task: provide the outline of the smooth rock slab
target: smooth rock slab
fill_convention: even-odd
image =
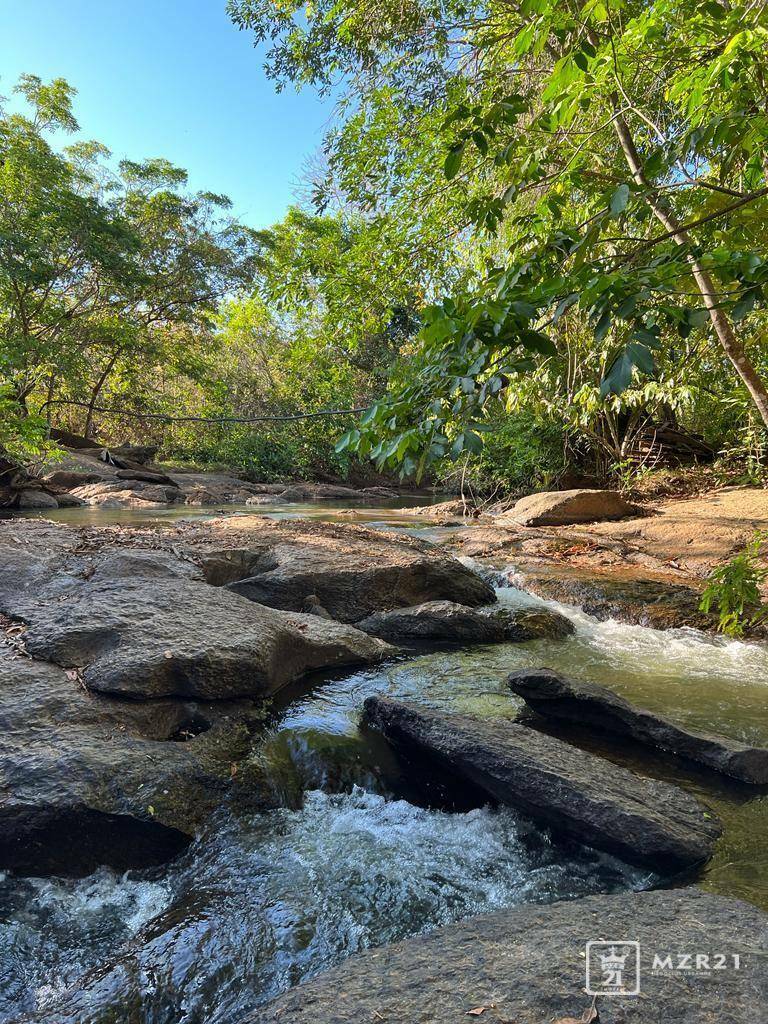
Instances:
[[[355,623],[377,611],[412,606],[431,600],[449,600],[469,606],[487,605],[497,600],[493,588],[474,571],[423,541],[350,525],[308,523],[300,521],[275,526],[244,516],[228,524],[231,534],[243,537],[243,548],[209,551],[202,564],[209,582],[276,609],[299,611],[311,595],[339,622]]]
[[[310,615],[275,611],[195,579],[196,568],[183,561],[173,562],[165,553],[119,552],[108,556],[86,580],[65,574],[50,563],[25,552],[0,548],[0,563],[7,571],[0,578],[0,611],[29,625],[23,639],[31,655],[66,667],[83,669],[83,680],[90,690],[138,699],[172,696],[201,699],[223,699],[266,696],[311,671],[371,664],[393,652],[387,644],[356,629]]]
[[[508,678],[509,687],[538,713],[586,726],[629,736],[640,742],[696,762],[745,782],[759,785],[768,784],[768,749],[752,747],[726,737],[687,730],[663,716],[636,706],[607,688],[597,684],[567,679],[548,669],[513,672]]]
[[[717,818],[692,796],[673,785],[639,777],[607,761],[516,722],[500,719],[481,719],[447,713],[374,695],[365,701],[364,723],[380,730],[397,748],[433,759],[437,768],[467,780],[501,803],[514,806],[558,832],[584,844],[612,853],[631,863],[649,866],[660,872],[685,870],[706,861],[712,854],[714,843],[721,831]]]
[[[368,1024],[463,1024],[474,1019],[487,1024],[546,1024],[564,1019],[580,1020],[592,1001],[585,993],[585,942],[604,938],[640,941],[641,995],[597,998],[600,1024],[765,1024],[768,1001],[768,978],[764,954],[768,940],[768,917],[753,905],[691,889],[589,897],[550,905],[528,905],[465,921],[392,945],[355,955],[349,961],[291,990],[248,1017],[243,1024]],[[667,970],[652,974],[653,956],[723,953],[729,967],[707,973]],[[482,1014],[468,1016],[468,1012],[486,1006]],[[739,969],[732,968],[734,954],[740,957]]]
[[[118,479],[74,487],[70,493],[86,504],[107,508],[116,508],[145,507],[149,505],[156,507],[173,503],[181,498],[181,491],[175,486],[149,482],[139,479]]]
[[[451,601],[430,601],[413,607],[377,612],[356,623],[358,629],[385,640],[395,643],[442,641],[461,644],[478,643],[522,642],[540,638],[562,639],[574,633],[574,626],[566,617],[556,612],[502,609],[475,609]]]
[[[610,490],[575,489],[532,494],[520,499],[511,510],[498,518],[497,522],[502,526],[506,520],[525,526],[554,526],[619,519],[632,514],[637,510],[617,492]]]

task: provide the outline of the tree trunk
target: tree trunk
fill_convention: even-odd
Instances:
[[[718,305],[716,287],[709,273],[695,256],[690,253],[687,257],[694,278],[709,314],[711,322],[721,346],[742,380],[754,402],[766,427],[768,427],[768,390],[748,358],[743,345],[736,335],[728,317]],[[690,245],[691,239],[672,210],[647,178],[630,130],[623,116],[618,115],[613,123],[626,160],[635,182],[647,190],[646,199],[654,214],[679,244]]]
[[[104,370],[98,379],[91,393],[88,405],[84,429],[84,437],[89,439],[94,436],[94,419],[95,407],[100,393],[120,354],[119,349],[109,360]]]

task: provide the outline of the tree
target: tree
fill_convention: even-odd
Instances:
[[[459,197],[464,212],[447,222],[445,238],[477,239],[481,250],[448,298],[429,307],[408,369],[343,443],[371,454],[382,465],[398,462],[408,471],[479,446],[486,410],[506,401],[520,379],[544,360],[557,358],[564,318],[587,322],[597,347],[610,346],[602,394],[622,393],[637,377],[657,378],[661,353],[673,354],[682,337],[717,344],[736,370],[764,424],[768,425],[768,393],[753,361],[765,344],[768,117],[765,112],[768,59],[766,6],[683,0],[630,3],[619,0],[590,0],[585,4],[537,0],[478,4],[452,0],[415,0],[405,3],[355,4],[320,0],[303,20],[297,3],[233,0],[229,6],[237,22],[271,42],[269,61],[273,75],[327,87],[332,75],[345,76],[359,98],[329,144],[339,173],[353,191],[374,179],[390,214],[398,196],[424,181],[423,155],[440,143],[442,184],[433,181],[434,200],[420,192],[420,221],[450,207],[446,194]],[[400,105],[423,139],[420,151],[407,125],[382,154],[370,126]],[[755,338],[749,352],[742,337]]]
[[[204,337],[211,338],[214,317],[222,298],[252,284],[260,249],[256,233],[235,223],[228,215],[229,200],[213,193],[187,194],[187,173],[162,159],[123,161],[113,169],[106,148],[94,142],[77,142],[58,154],[46,137],[56,129],[74,133],[79,129],[70,109],[74,90],[60,78],[47,86],[34,76],[24,76],[17,87],[31,108],[28,116],[0,111],[0,373],[23,409],[34,392],[49,403],[63,397],[87,402],[83,431],[92,434],[95,408],[108,383],[119,378],[132,401],[140,403],[154,392],[152,368],[164,364],[196,372]]]

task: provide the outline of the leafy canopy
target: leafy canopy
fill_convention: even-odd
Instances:
[[[768,397],[751,360],[765,343],[768,114],[764,103],[768,71],[768,18],[764,5],[671,0],[639,3],[620,0],[489,2],[418,0],[350,3],[321,0],[310,6],[289,0],[230,0],[234,20],[269,43],[269,70],[279,80],[347,89],[338,126],[328,140],[329,178],[317,188],[318,201],[329,195],[333,181],[371,216],[385,217],[418,244],[438,237],[461,265],[447,297],[435,294],[424,310],[421,334],[383,397],[341,444],[412,473],[436,460],[479,450],[489,414],[509,402],[523,376],[562,353],[565,325],[575,319],[590,331],[597,359],[605,364],[601,392],[605,402],[641,378],[657,379],[666,356],[690,337],[705,349],[719,342],[766,422]]]

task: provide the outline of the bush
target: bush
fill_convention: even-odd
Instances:
[[[255,481],[270,482],[298,479],[346,478],[349,459],[334,452],[335,433],[327,421],[285,424],[206,426],[175,428],[165,437],[161,457],[168,461],[190,462],[202,467],[225,466]]]
[[[493,430],[484,434],[484,446],[481,453],[472,457],[468,465],[468,476],[475,487],[484,492],[500,491],[507,492],[539,489],[551,486],[566,469],[565,436],[563,429],[553,422],[540,419],[529,413],[520,412],[502,419],[493,425]]]
[[[719,631],[731,637],[742,637],[747,628],[754,627],[764,622],[768,617],[768,607],[763,604],[760,587],[768,578],[768,567],[760,562],[761,546],[768,540],[768,535],[758,531],[743,551],[726,564],[715,569],[710,575],[699,608],[706,613],[717,610]]]

